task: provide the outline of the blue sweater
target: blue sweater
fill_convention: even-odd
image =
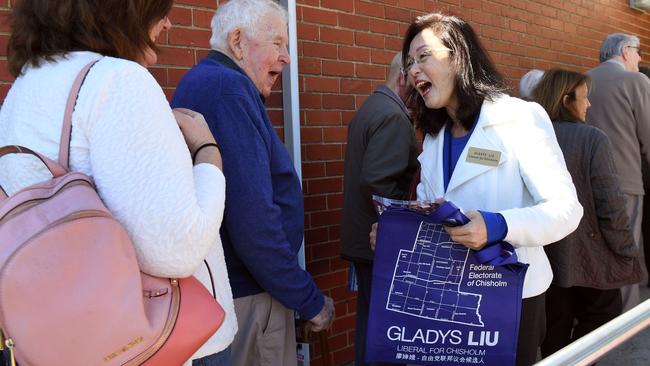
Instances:
[[[299,267],[297,254],[302,244],[304,225],[303,198],[300,183],[289,155],[273,128],[258,90],[241,69],[222,53],[212,51],[185,75],[177,87],[172,103],[172,107],[183,107],[202,113],[220,147],[223,160],[223,172],[226,178],[226,197],[224,217],[220,232],[231,286],[235,298],[267,292],[288,308],[297,311],[303,319],[311,319],[319,313],[324,303],[323,296],[308,273]]]
[[[472,128],[465,136],[459,137],[453,137],[451,134],[451,125],[449,122],[444,129],[443,162],[444,169],[443,174],[444,187],[446,191],[458,160],[471,136],[478,120],[479,116],[477,114]],[[487,245],[494,244],[503,240],[507,234],[508,228],[505,219],[501,214],[479,210],[484,220],[486,226],[487,240]]]

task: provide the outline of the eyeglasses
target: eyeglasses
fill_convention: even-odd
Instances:
[[[628,48],[632,48],[636,49],[639,56],[643,55],[642,54],[642,48],[641,50],[640,46],[627,46]]]
[[[451,49],[443,47],[444,48],[432,48],[434,49],[427,48],[423,49],[423,51],[415,56],[415,58],[409,56],[406,61],[406,65],[402,69],[403,73],[407,73],[416,65],[420,65],[424,64],[433,53],[451,51]]]

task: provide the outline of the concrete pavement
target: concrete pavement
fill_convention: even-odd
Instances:
[[[647,328],[634,336],[618,347],[605,355],[605,357],[598,362],[598,366],[646,366],[650,365],[650,328]],[[640,294],[642,301],[650,298],[650,289],[643,284],[640,287]]]

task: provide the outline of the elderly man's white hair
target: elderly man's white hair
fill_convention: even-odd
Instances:
[[[519,85],[521,98],[527,100],[532,100],[533,94],[532,96],[533,91],[543,76],[544,75],[544,71],[537,69],[532,69],[523,76],[520,81]]]
[[[288,20],[288,15],[286,9],[273,0],[231,0],[218,7],[211,21],[212,35],[210,39],[210,45],[212,49],[227,50],[227,38],[229,33],[237,28],[241,29],[246,35],[251,36],[255,34],[256,28],[262,18],[270,14],[275,14],[281,17],[286,23]]]
[[[623,47],[630,46],[637,47],[640,45],[640,41],[638,37],[633,35],[629,35],[621,33],[615,33],[607,36],[601,45],[599,58],[600,62],[604,62],[617,56],[621,56],[623,53]]]

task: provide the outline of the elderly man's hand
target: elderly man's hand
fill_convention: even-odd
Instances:
[[[487,244],[487,229],[482,215],[477,211],[471,211],[466,214],[471,221],[465,225],[453,227],[449,226],[444,226],[445,229],[450,236],[452,240],[471,249],[479,250]]]
[[[331,297],[325,296],[324,298],[325,302],[323,307],[319,314],[312,318],[307,325],[308,329],[314,332],[318,332],[326,329],[330,327],[335,317],[335,312],[333,300]]]
[[[378,223],[373,223],[371,227],[371,233],[370,231],[369,236],[370,246],[372,251],[375,251],[376,244],[376,240]]]

